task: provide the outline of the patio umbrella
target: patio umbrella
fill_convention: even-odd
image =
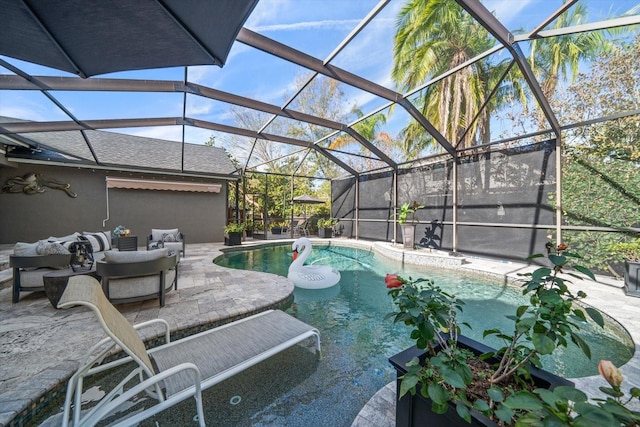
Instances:
[[[294,204],[305,204],[303,205],[312,204],[321,204],[325,203],[325,201],[308,195],[302,195],[300,196],[295,197],[290,201]],[[304,216],[306,220],[307,215],[306,206],[304,208]]]
[[[2,33],[0,40],[0,54],[70,72],[85,77],[118,71],[207,64],[223,66],[236,36],[259,0],[166,0],[162,1],[142,0],[84,0],[80,2],[65,0],[32,1],[16,0],[0,0],[0,26]]]

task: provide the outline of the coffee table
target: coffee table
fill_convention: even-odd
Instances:
[[[69,278],[78,275],[89,275],[95,278],[99,277],[95,270],[91,270],[75,271],[71,268],[67,268],[47,273],[43,275],[44,290],[53,307],[57,309],[57,304],[65,290],[68,283]]]

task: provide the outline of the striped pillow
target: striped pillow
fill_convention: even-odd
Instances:
[[[89,241],[92,247],[94,253],[96,252],[100,252],[111,249],[111,231],[100,231],[98,232],[84,232],[83,231],[79,239]]]

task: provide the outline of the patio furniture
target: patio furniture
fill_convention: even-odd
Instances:
[[[138,239],[136,235],[129,235],[127,236],[116,237],[117,250],[121,251],[137,251],[138,247]]]
[[[177,228],[172,229],[151,229],[151,233],[147,237],[147,249],[154,249],[162,247],[177,251],[181,251],[181,256],[186,256],[185,245],[185,235]]]
[[[18,256],[10,255],[10,265],[13,270],[12,295],[12,302],[15,303],[19,302],[21,292],[45,291],[44,285],[43,276],[48,273],[54,272],[61,268],[67,268],[70,264],[71,258],[71,254],[56,254],[52,255]]]
[[[301,223],[295,225],[295,227],[292,223],[293,233],[293,237],[300,236],[309,236],[309,232],[308,227],[309,223],[308,219],[306,219]]]
[[[43,274],[44,292],[54,308],[56,308],[59,301],[66,288],[69,278],[78,275],[88,275],[93,277],[99,279],[95,270],[89,270],[75,271],[70,268],[60,270],[56,270]]]
[[[96,280],[87,276],[76,276],[71,278],[57,308],[68,308],[77,305],[84,305],[92,310],[108,336],[90,349],[74,375],[70,378],[65,399],[62,426],[67,427],[71,422],[74,426],[93,425],[110,414],[121,405],[130,401],[143,391],[158,402],[151,407],[141,408],[124,420],[123,424],[133,425],[190,397],[195,397],[199,426],[205,425],[201,391],[210,387],[308,338],[315,338],[318,356],[320,352],[319,334],[316,329],[279,310],[266,311],[171,343],[168,323],[160,318],[132,326],[124,317],[106,298]],[[132,361],[138,366],[89,410],[82,411],[82,392],[86,377],[123,365]],[[166,344],[147,350],[137,331],[151,325],[163,327]],[[129,356],[104,364],[100,363],[117,345]],[[125,389],[126,384],[132,385],[130,389]],[[136,377],[140,382],[134,385]]]
[[[165,248],[146,251],[136,252],[105,251],[104,260],[97,262],[96,274],[101,277],[101,282],[104,293],[111,302],[120,303],[159,298],[160,306],[164,306],[166,292],[170,291],[172,287],[177,291],[178,279],[178,266],[179,258],[177,252]]]
[[[105,250],[111,249],[111,236],[109,231],[100,231],[96,232],[75,232],[67,236],[57,237],[52,236],[35,242],[17,242],[10,257],[10,265],[13,269],[12,294],[12,303],[18,303],[20,298],[20,292],[45,291],[43,279],[44,275],[59,270],[69,268],[72,256],[68,249],[72,243],[81,241],[90,243],[92,247],[93,259],[97,261],[103,258]]]

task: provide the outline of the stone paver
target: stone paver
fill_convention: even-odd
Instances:
[[[19,304],[11,304],[11,286],[0,288],[0,427],[25,418],[38,404],[52,399],[50,390],[60,390],[77,367],[78,361],[90,347],[104,335],[93,314],[83,306],[64,310],[54,309],[42,292],[22,293]],[[199,327],[209,327],[260,311],[289,304],[294,287],[288,279],[272,274],[228,269],[214,265],[211,261],[221,253],[222,244],[188,244],[187,257],[182,259],[179,268],[178,290],[168,292],[164,307],[159,307],[158,299],[118,305],[119,309],[131,323],[138,323],[158,317],[168,321],[172,332]],[[149,328],[142,333],[145,338],[154,338],[160,331]]]

